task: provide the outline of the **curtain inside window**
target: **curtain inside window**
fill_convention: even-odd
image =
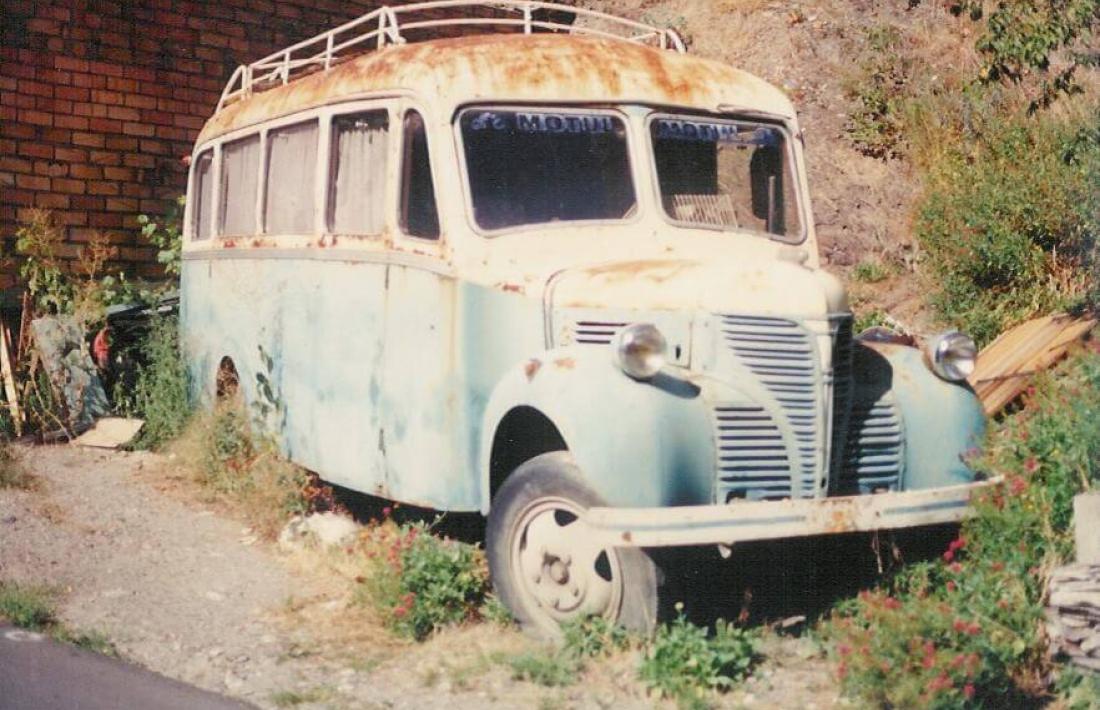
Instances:
[[[314,232],[315,186],[318,134],[318,123],[313,121],[271,131],[268,135],[268,156],[265,210],[265,231],[270,234],[306,234]]]
[[[385,193],[388,137],[388,116],[384,110],[354,115],[335,117],[333,124],[334,146],[330,225],[331,232],[341,234],[380,234],[384,228]]]
[[[255,214],[259,174],[259,163],[260,141],[257,135],[227,144],[223,147],[221,235],[243,235],[252,234],[256,231]]]

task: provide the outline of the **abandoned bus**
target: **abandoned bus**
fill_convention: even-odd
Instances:
[[[594,613],[640,629],[654,625],[660,576],[649,551],[664,546],[709,545],[959,521],[979,485],[962,456],[981,441],[982,408],[964,381],[975,360],[973,342],[955,331],[932,338],[920,348],[854,336],[845,289],[820,267],[796,113],[783,93],[745,72],[686,54],[675,33],[592,12],[540,2],[461,2],[389,7],[237,70],[196,143],[191,161],[183,254],[181,335],[195,396],[210,401],[227,372],[236,376],[245,401],[278,400],[270,425],[287,457],[337,485],[386,498],[447,511],[478,511],[488,516],[486,545],[496,591],[522,623],[550,630],[570,619]],[[431,28],[452,36],[414,41]]]

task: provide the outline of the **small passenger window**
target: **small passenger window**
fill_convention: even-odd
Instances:
[[[221,226],[220,234],[230,236],[254,234],[256,230],[255,219],[259,172],[260,141],[258,136],[252,136],[244,139],[224,144],[222,156],[222,187],[220,220]]]
[[[318,134],[317,120],[282,128],[268,132],[267,176],[264,218],[265,232],[271,234],[305,234],[314,232],[315,200],[315,182]]]
[[[339,234],[381,234],[385,224],[385,195],[388,155],[388,114],[385,110],[335,117],[333,121],[333,141],[332,172],[329,190],[329,204],[328,225],[330,231]]]
[[[440,235],[438,218],[425,125],[422,116],[417,111],[410,111],[405,115],[404,126],[403,174],[401,200],[401,227],[408,235],[426,239],[438,239]]]
[[[192,219],[191,234],[193,239],[202,240],[210,238],[211,234],[210,206],[212,199],[213,177],[213,152],[208,150],[199,156],[194,169],[194,205],[192,213]]]

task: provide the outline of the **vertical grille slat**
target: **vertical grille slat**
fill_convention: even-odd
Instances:
[[[842,472],[836,483],[836,492],[845,495],[865,494],[883,490],[897,490],[900,482],[900,473],[904,463],[903,434],[900,417],[891,393],[887,392],[873,401],[857,400],[852,403],[847,444],[843,450]]]
[[[717,450],[717,500],[723,502],[735,499],[761,500],[791,497],[790,465],[784,440],[770,415],[760,406],[719,406],[714,407],[712,414]]]
[[[820,363],[815,361],[813,336],[798,323],[786,319],[738,315],[721,315],[719,328],[726,344],[741,363],[758,377],[782,408],[786,422],[794,432],[797,448],[792,454],[791,476],[797,477],[791,483],[789,495],[796,497],[815,497],[825,468],[818,454],[822,447],[820,438],[825,425],[821,414],[828,409],[822,405],[817,374]]]

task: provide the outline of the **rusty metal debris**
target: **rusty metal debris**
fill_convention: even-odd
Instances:
[[[1026,390],[1032,376],[1050,367],[1064,357],[1070,346],[1086,337],[1098,323],[1094,316],[1074,316],[1066,314],[1056,314],[1029,321],[1000,335],[995,341],[980,352],[974,372],[968,380],[982,402],[986,415],[991,416],[999,412]]]

